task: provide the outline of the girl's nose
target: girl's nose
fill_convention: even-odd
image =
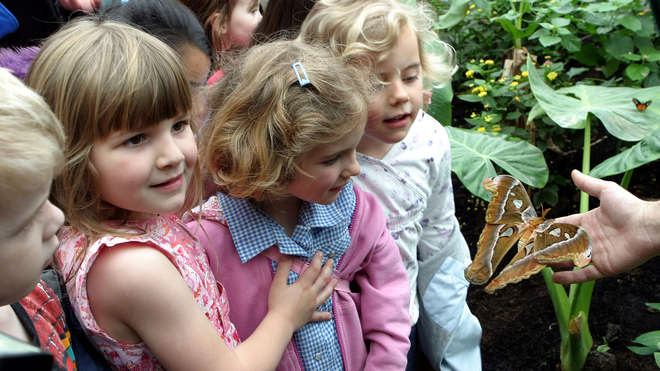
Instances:
[[[360,166],[357,160],[356,156],[356,152],[354,149],[352,153],[350,156],[342,174],[347,179],[353,176],[355,176],[359,174],[360,170]]]
[[[161,138],[158,142],[158,154],[156,162],[156,166],[162,169],[170,167],[174,167],[178,166],[181,162],[185,160],[185,157],[182,151],[177,142],[169,132]]]
[[[409,96],[407,90],[406,90],[402,80],[399,78],[393,81],[388,87],[388,96],[389,94],[388,100],[391,105],[395,105],[409,101]]]

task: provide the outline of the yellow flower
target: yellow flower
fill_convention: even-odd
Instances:
[[[515,87],[519,85],[520,84],[516,81],[514,81],[509,84],[511,87]]]
[[[483,91],[478,94],[479,97],[483,97],[487,95],[487,92],[485,91]]]
[[[472,78],[474,75],[475,71],[473,70],[467,70],[465,73],[466,78]]]
[[[496,124],[492,126],[492,130],[493,132],[497,132],[501,131],[501,128],[499,124]]]
[[[487,122],[493,121],[492,120],[492,116],[488,115],[484,117],[484,121]]]
[[[469,5],[471,6],[468,8],[473,9],[477,6],[475,4],[471,4],[473,5]]]
[[[470,62],[470,63],[474,63],[477,61],[475,59],[471,59]]]
[[[487,65],[493,65],[494,63],[494,61],[490,59],[488,59],[483,62]]]
[[[475,112],[472,112],[470,116],[472,118],[476,117],[477,116]]]
[[[486,130],[486,128],[484,127],[481,127],[477,128],[477,131],[480,132],[485,132]]]
[[[514,96],[513,100],[520,102],[521,100],[519,96]]]
[[[550,55],[546,55],[545,57],[544,55],[544,59],[548,60],[552,58],[551,57]]]
[[[548,80],[552,81],[557,78],[558,74],[556,72],[552,71],[550,72],[545,76],[549,79]]]
[[[501,78],[497,80],[497,82],[502,83],[504,83],[506,80],[503,78]]]
[[[499,13],[497,11],[493,10],[492,13],[493,15],[497,15]]]
[[[482,9],[480,8],[477,9],[478,12],[482,12]]]
[[[524,71],[521,73],[522,77],[523,77],[527,78],[529,75],[528,71]]]
[[[487,102],[487,104],[484,104],[484,108],[488,108],[490,106]]]
[[[484,63],[484,59],[482,57],[479,61],[480,63]]]
[[[470,88],[474,87],[474,83],[471,83],[468,85]]]
[[[514,78],[514,80],[520,80],[521,79],[521,75],[515,75]]]
[[[471,90],[472,94],[476,94],[480,92],[481,90],[479,86],[475,87]]]
[[[468,15],[470,14],[470,10],[466,10],[465,14]]]

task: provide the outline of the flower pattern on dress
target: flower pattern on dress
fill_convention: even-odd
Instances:
[[[229,304],[224,290],[220,283],[216,281],[210,269],[206,256],[201,249],[199,242],[180,221],[176,216],[170,214],[137,221],[129,221],[121,226],[121,231],[135,236],[122,237],[110,235],[104,235],[90,244],[77,270],[73,269],[74,275],[66,284],[68,294],[77,317],[88,335],[111,365],[117,369],[159,370],[164,369],[144,343],[130,344],[121,343],[105,332],[97,323],[90,308],[86,287],[87,274],[101,251],[128,242],[144,244],[156,248],[173,262],[175,266],[192,292],[195,300],[214,326],[229,348],[235,348],[240,342],[239,336],[229,317]],[[55,256],[58,264],[64,273],[71,272],[76,263],[76,257],[86,245],[87,237],[82,233],[70,227],[65,227],[59,233],[60,247]]]

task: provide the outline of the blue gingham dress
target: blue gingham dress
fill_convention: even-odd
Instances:
[[[325,205],[303,202],[299,212],[298,223],[291,237],[287,236],[284,228],[246,199],[239,199],[219,193],[217,195],[231,233],[233,241],[240,259],[244,263],[276,244],[282,255],[293,255],[309,262],[316,251],[323,251],[324,259],[330,257],[334,259],[335,268],[343,255],[350,245],[349,227],[356,204],[356,198],[352,183],[348,183],[341,191],[336,201],[329,205]],[[340,346],[337,335],[334,319],[327,321],[308,323],[294,333],[293,338],[305,370],[344,370]],[[327,301],[318,307],[319,311],[332,312],[332,296]],[[297,281],[298,274],[289,271],[288,284]],[[273,262],[273,270],[277,265]]]

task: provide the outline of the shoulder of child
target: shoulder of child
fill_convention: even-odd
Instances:
[[[219,200],[217,196],[212,196],[200,206],[198,206],[186,212],[182,217],[183,223],[188,224],[194,222],[198,220],[207,220],[219,222],[225,222],[225,217],[223,212],[221,208]]]
[[[111,249],[105,249],[99,255],[90,269],[87,278],[87,291],[91,306],[102,313],[95,313],[95,318],[103,317],[103,312],[113,317],[133,316],[130,312],[135,311],[145,312],[142,307],[145,302],[154,301],[148,299],[177,281],[183,279],[168,257],[155,248],[146,244],[130,242],[116,246]]]

